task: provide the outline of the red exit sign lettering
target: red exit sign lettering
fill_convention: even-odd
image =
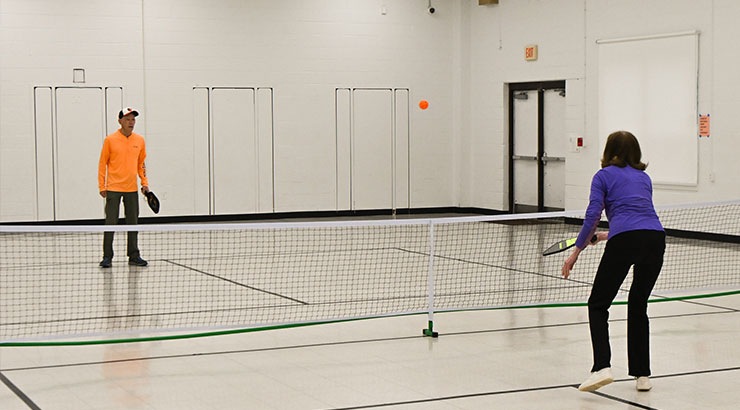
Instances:
[[[527,45],[529,46],[525,46],[525,60],[530,61],[531,61],[537,60],[537,45]]]

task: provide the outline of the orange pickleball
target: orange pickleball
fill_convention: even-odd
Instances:
[[[425,110],[427,109],[429,105],[428,101],[424,100],[421,100],[419,103],[419,105],[420,109]]]

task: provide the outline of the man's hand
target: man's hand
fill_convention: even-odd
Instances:
[[[148,186],[142,186],[141,189],[142,194],[146,195],[146,193],[150,192],[150,191]]]
[[[107,196],[107,191],[100,191],[100,196],[104,198],[108,197]]]

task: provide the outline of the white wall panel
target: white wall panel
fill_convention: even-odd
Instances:
[[[395,106],[394,104],[394,128],[395,132],[394,151],[394,173],[395,185],[394,208],[400,209],[409,208],[409,138],[410,129],[409,94],[409,89],[398,89],[394,91]]]
[[[240,214],[258,212],[258,153],[256,139],[255,104],[255,90],[251,88],[244,89],[232,88],[218,88],[211,91],[211,173],[212,209],[214,214]]]
[[[193,89],[193,113],[192,117],[193,125],[193,135],[192,139],[193,147],[193,172],[194,178],[191,184],[185,185],[183,189],[192,189],[194,202],[193,205],[195,215],[206,215],[210,214],[211,199],[210,186],[211,182],[210,173],[210,131],[209,90],[207,87],[199,87]]]
[[[120,125],[118,121],[118,114],[122,108],[125,108],[123,101],[123,91],[122,87],[105,87],[104,91],[105,93],[105,121],[106,129],[105,134],[108,135],[114,132],[120,128]],[[140,129],[137,128],[137,133],[141,133]],[[141,108],[133,107],[134,109],[138,110]]]
[[[98,183],[98,165],[105,133],[104,97],[102,87],[91,88],[57,88],[55,92],[56,133],[54,141],[55,201],[55,220],[65,220],[103,218],[104,200],[99,196]]]
[[[351,114],[352,110],[351,101],[351,91],[348,87],[335,90],[336,156],[336,210],[347,210],[351,209],[350,197],[351,181]]]
[[[274,134],[273,125],[273,104],[274,94],[272,88],[257,88],[257,104],[255,108],[257,115],[257,137],[258,189],[259,202],[258,207],[258,212],[263,213],[274,212],[273,177],[274,163],[274,149],[273,138]]]
[[[355,89],[353,93],[353,119],[352,158],[352,209],[358,210],[375,209],[391,209],[393,197],[393,142],[392,93],[391,89],[377,90]]]
[[[36,188],[37,220],[54,220],[54,186],[53,153],[53,96],[51,87],[34,87],[34,109],[36,152]]]
[[[355,209],[360,210],[409,208],[409,136],[410,132],[409,89],[379,88],[375,89],[353,88],[337,88],[335,92],[335,107],[337,194],[337,210]]]

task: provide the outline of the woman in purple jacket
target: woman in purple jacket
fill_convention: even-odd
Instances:
[[[649,326],[647,311],[647,302],[662,267],[665,248],[665,233],[653,206],[651,180],[644,171],[648,165],[641,162],[641,151],[637,140],[634,135],[626,131],[618,131],[609,135],[601,161],[601,168],[592,179],[590,198],[583,225],[577,240],[575,249],[562,267],[562,275],[567,279],[580,253],[589,243],[588,238],[592,238],[604,209],[609,223],[609,233],[596,233],[597,241],[608,240],[595,277],[588,303],[589,321],[594,361],[590,376],[578,388],[582,391],[593,391],[614,381],[610,366],[611,354],[608,329],[609,309],[630,268],[634,264],[634,275],[628,298],[628,350],[629,374],[637,379],[637,391],[650,391]]]

